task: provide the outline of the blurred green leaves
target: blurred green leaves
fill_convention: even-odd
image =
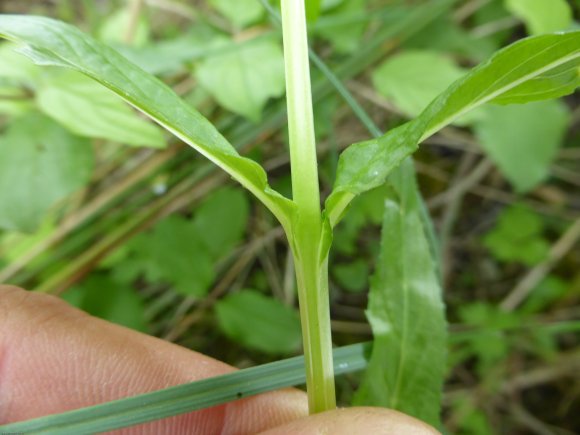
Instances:
[[[301,337],[300,322],[298,312],[293,308],[286,306],[277,300],[266,296],[256,291],[246,289],[229,295],[217,302],[215,308],[219,327],[229,338],[249,348],[272,354],[285,354],[294,352],[300,347]]]
[[[141,13],[134,24],[132,21],[134,19],[131,5],[128,5],[117,10],[108,17],[101,26],[98,33],[99,39],[107,44],[116,45],[129,43],[134,46],[143,46],[149,41],[150,25],[146,14]],[[129,36],[131,29],[133,33]],[[134,29],[130,28],[135,25]]]
[[[14,121],[0,137],[0,227],[25,232],[32,232],[38,227],[48,209],[58,201],[85,185],[90,178],[93,166],[93,152],[89,143],[83,139],[74,136],[58,124],[41,114],[34,112]]]
[[[313,28],[314,33],[324,39],[330,42],[336,51],[340,53],[350,53],[358,47],[361,38],[367,25],[366,18],[366,0],[349,0],[347,1],[323,2],[325,12],[323,16],[319,17]]]
[[[546,258],[550,247],[549,243],[542,235],[544,229],[544,225],[541,217],[528,208],[522,205],[514,205],[503,211],[499,218],[497,225],[489,232],[485,236],[483,240],[484,244],[498,260],[507,262],[516,261],[532,267]]]
[[[182,217],[175,215],[166,218],[155,226],[151,232],[141,235],[134,240],[131,245],[137,256],[140,267],[145,273],[146,278],[152,282],[165,282],[171,284],[176,291],[184,295],[201,298],[206,294],[215,277],[214,266],[212,259],[197,232],[188,220]]]
[[[494,365],[501,361],[509,354],[510,348],[510,342],[507,338],[505,329],[516,327],[521,324],[520,316],[518,313],[506,312],[496,307],[486,303],[480,302],[476,302],[461,308],[459,313],[460,317],[466,324],[480,328],[477,333],[473,333],[466,339],[465,344],[477,358],[478,372],[481,374],[486,372]]]
[[[262,167],[253,160],[240,156],[233,146],[217,131],[215,127],[194,108],[176,95],[167,85],[130,62],[117,52],[74,27],[58,21],[43,17],[14,15],[1,15],[0,20],[0,33],[3,37],[23,44],[22,51],[37,64],[65,67],[82,73],[107,87],[127,102],[151,118],[199,152],[230,175],[249,190],[269,208],[283,225],[288,229],[294,209],[294,204],[271,189],[268,184],[266,174]]]
[[[558,31],[567,30],[572,23],[572,9],[566,0],[506,0],[505,3],[507,8],[510,12],[524,21],[529,34],[534,35]]]
[[[169,216],[160,222],[149,232],[140,235],[130,243],[131,253],[127,260],[127,266],[135,275],[142,274],[151,282],[170,283],[176,291],[184,295],[200,298],[205,296],[215,278],[216,263],[231,251],[241,240],[245,232],[249,207],[244,192],[230,188],[223,188],[212,195],[197,208],[191,221],[179,215]]]
[[[258,0],[210,0],[209,3],[214,7],[232,23],[236,28],[243,28],[250,24],[254,23],[262,17],[264,13],[264,9],[260,4]]]
[[[489,106],[481,115],[475,126],[475,132],[483,148],[518,192],[528,192],[546,179],[549,174],[551,165],[562,142],[570,121],[570,115],[566,106],[561,101],[542,101],[519,106]]]
[[[222,106],[255,122],[260,120],[263,107],[269,98],[282,96],[285,88],[283,55],[279,42],[274,39],[261,37],[242,43],[231,42],[223,48],[223,52],[214,55],[203,60],[197,68],[196,74],[201,86],[211,93]]]
[[[436,52],[423,50],[406,51],[391,57],[374,70],[372,77],[374,85],[378,92],[392,101],[406,115],[410,117],[418,116],[438,94],[442,92],[455,81],[464,75],[466,71],[456,65],[452,59]]]
[[[352,292],[361,292],[365,290],[368,284],[369,268],[367,261],[361,258],[348,263],[339,263],[334,265],[331,272],[334,277],[341,286],[346,290]]]
[[[126,284],[121,283],[107,275],[99,274],[94,274],[79,285],[72,288],[63,295],[64,300],[97,317],[131,328],[147,333],[147,324],[144,313],[146,305],[136,291]]]
[[[67,71],[63,73],[47,77],[37,91],[37,102],[40,109],[46,114],[65,126],[72,132],[81,136],[106,139],[119,143],[137,146],[146,146],[160,148],[165,147],[165,140],[160,129],[141,117],[108,89],[88,77],[73,71]]]

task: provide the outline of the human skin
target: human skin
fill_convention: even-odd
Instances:
[[[173,344],[93,317],[52,296],[33,293],[11,286],[0,286],[0,425],[91,405],[231,372],[234,368],[216,360]],[[307,417],[307,398],[303,392],[293,389],[286,389],[240,400],[230,403],[118,431],[124,434],[254,434],[263,432],[269,435],[294,434],[362,434],[431,435],[439,433],[427,425],[401,413],[380,408],[351,408],[332,411]]]

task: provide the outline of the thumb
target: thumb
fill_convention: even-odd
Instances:
[[[299,419],[278,427],[262,432],[261,435],[287,435],[291,434],[310,435],[324,435],[328,434],[337,435],[369,434],[378,435],[440,435],[440,433],[430,426],[412,417],[396,411],[382,408],[359,407],[334,410]]]

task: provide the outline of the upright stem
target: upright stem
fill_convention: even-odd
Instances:
[[[284,49],[288,115],[288,120],[292,174],[293,199],[301,210],[307,211],[313,219],[315,214],[320,222],[320,204],[312,102],[304,2],[303,0],[281,0]]]
[[[328,295],[328,274],[327,255],[321,254],[322,232],[322,219],[321,215],[310,79],[305,11],[304,0],[281,0],[284,48],[290,152],[292,175],[293,198],[297,207],[297,215],[293,222],[289,238],[295,260],[307,375],[307,385],[310,412],[314,413],[336,408]]]

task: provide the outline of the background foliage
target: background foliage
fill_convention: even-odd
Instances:
[[[282,242],[283,233],[264,208],[188,148],[146,120],[99,85],[72,71],[37,68],[2,42],[0,56],[0,281],[60,295],[95,315],[171,340],[243,368],[299,353],[299,331],[291,257]],[[441,238],[442,274],[450,324],[448,381],[444,393],[444,424],[450,433],[480,434],[507,433],[578,433],[578,340],[580,284],[580,149],[578,97],[574,96],[522,106],[486,106],[428,140],[416,156],[420,186]],[[128,3],[121,1],[6,1],[0,3],[1,13],[33,13],[69,21],[116,48],[147,71],[156,74],[205,115],[246,155],[266,166],[272,185],[289,195],[283,101],[284,83],[280,35],[257,0],[176,1],[156,0]],[[437,14],[422,18],[417,12],[427,1],[324,0],[321,15],[312,24],[311,43],[384,131],[419,113],[442,90],[497,49],[527,35],[577,28],[578,3],[561,0],[471,0],[451,2]],[[389,281],[378,255],[386,189],[380,187],[357,198],[337,229],[331,261],[331,304],[335,344],[342,345],[369,339],[374,308],[394,301],[367,300],[368,288]],[[313,70],[322,185],[327,195],[334,179],[338,153],[343,147],[369,136],[345,104],[324,86],[324,80]],[[339,402],[348,404],[371,392],[358,374],[339,378]],[[402,268],[421,267],[420,252],[408,251],[408,259],[383,259]],[[418,18],[403,30],[395,24],[410,16]],[[383,217],[395,228],[399,224],[396,212]],[[396,29],[377,43],[381,28]]]

